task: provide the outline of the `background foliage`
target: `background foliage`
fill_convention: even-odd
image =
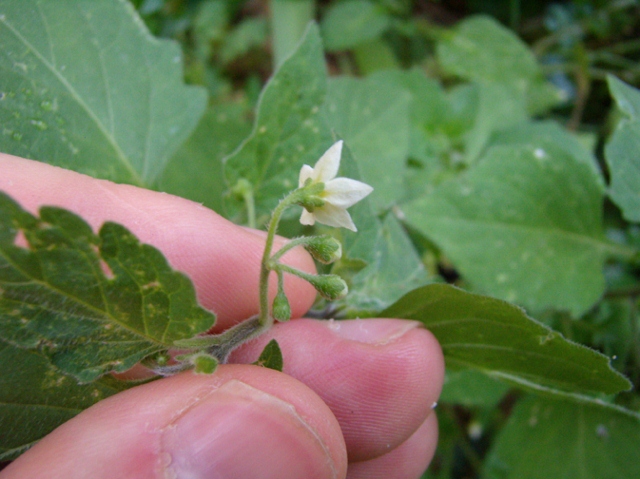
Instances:
[[[350,282],[350,296],[332,305],[317,301],[313,314],[322,317],[387,316],[421,319],[441,341],[449,367],[439,410],[441,438],[436,458],[424,478],[639,477],[640,396],[628,386],[640,384],[639,266],[640,230],[640,120],[639,5],[633,0],[572,2],[349,0],[314,3],[307,0],[165,0],[37,1],[0,0],[0,151],[45,161],[96,176],[177,194],[201,202],[238,223],[261,227],[278,199],[296,184],[299,166],[313,162],[337,137],[346,140],[342,174],[374,185],[375,195],[352,209],[359,233],[339,232],[346,256],[332,268]],[[33,218],[3,195],[0,205],[0,234],[0,283],[6,292],[0,303],[0,359],[14,374],[0,376],[0,457],[13,457],[51,429],[98,400],[128,386],[103,376],[86,385],[106,371],[117,370],[171,345],[171,341],[203,330],[216,319],[193,304],[192,289],[154,251],[112,224],[96,235],[77,217],[52,208]],[[105,297],[89,305],[81,304],[89,292],[79,292],[67,280],[80,272],[96,290],[151,285],[153,289],[122,307]],[[68,357],[132,333],[142,346],[77,370]],[[35,293],[15,283],[30,280],[47,299],[56,291],[57,315],[44,321],[36,305],[24,305]],[[78,331],[50,329],[51,320],[78,317]],[[285,235],[307,233],[292,216],[284,225]],[[19,229],[30,242],[28,251],[13,245]],[[34,321],[11,320],[18,304]],[[98,265],[105,260],[117,277],[105,278]],[[46,273],[71,262],[77,269],[54,275]],[[173,329],[153,323],[154,314],[173,324]],[[10,268],[18,259],[32,268]],[[145,321],[159,328],[149,335]],[[29,278],[16,280],[26,269]]]

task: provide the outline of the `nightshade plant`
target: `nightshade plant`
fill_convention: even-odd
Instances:
[[[284,273],[297,276],[309,282],[325,299],[332,301],[344,298],[348,291],[348,285],[336,274],[309,274],[278,261],[292,248],[302,245],[317,260],[328,265],[340,259],[342,248],[337,240],[328,235],[299,237],[292,240],[272,255],[274,238],[281,218],[286,209],[294,205],[303,206],[300,223],[310,225],[317,221],[330,226],[343,227],[356,231],[356,227],[346,209],[366,197],[374,189],[359,181],[346,178],[334,178],[339,170],[343,141],[338,141],[325,152],[313,168],[304,164],[300,172],[299,187],[286,195],[274,209],[267,227],[267,236],[261,264],[259,286],[260,313],[257,317],[248,319],[220,334],[177,340],[173,343],[177,348],[196,349],[194,353],[182,354],[175,358],[182,364],[167,366],[157,364],[152,366],[153,370],[162,375],[171,374],[187,369],[188,364],[194,364],[196,372],[212,373],[218,363],[226,361],[229,354],[237,347],[269,329],[274,321],[288,321],[291,316],[291,309],[284,290]],[[268,301],[268,281],[271,271],[277,274],[277,292],[270,311]]]
[[[632,2],[608,2],[592,10],[554,5],[542,23],[556,27],[531,48],[510,30],[489,16],[469,16],[452,27],[435,26],[410,3],[369,0],[328,1],[317,7],[311,0],[270,0],[270,17],[242,15],[236,1],[0,0],[0,151],[48,163],[96,177],[180,195],[211,208],[236,223],[267,230],[267,242],[260,275],[260,314],[217,336],[208,335],[216,316],[198,304],[191,279],[173,269],[158,250],[142,243],[122,225],[106,223],[96,232],[73,212],[46,206],[34,215],[0,192],[0,460],[11,460],[63,422],[106,397],[136,385],[113,377],[141,362],[162,376],[187,368],[210,373],[234,347],[292,314],[282,286],[288,274],[299,275],[321,292],[310,315],[322,318],[384,317],[420,320],[441,342],[447,365],[447,377],[439,408],[440,444],[434,466],[424,477],[540,478],[571,477],[572,470],[591,478],[640,478],[640,401],[630,385],[640,383],[639,262],[640,180],[640,97],[633,41],[622,42],[609,52],[587,49],[586,38],[608,25],[612,38],[634,21]],[[609,120],[598,136],[579,126],[589,90],[596,85],[615,102]],[[308,276],[279,262],[289,248],[302,245],[320,262],[320,275]],[[282,369],[283,359],[276,342],[268,344],[256,364]],[[258,95],[265,64],[268,26],[273,36],[273,74]],[[268,276],[276,275],[278,288],[271,305],[266,296]],[[275,230],[293,240],[272,252]],[[565,125],[561,122],[572,94],[576,102]],[[605,146],[601,162],[595,154],[597,139]]]

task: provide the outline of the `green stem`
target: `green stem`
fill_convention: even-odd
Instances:
[[[247,210],[248,226],[254,230],[256,226],[255,202],[252,189],[243,194]]]
[[[284,246],[277,251],[270,259],[270,264],[274,264],[278,262],[282,256],[292,249],[300,245],[307,244],[315,238],[313,237],[301,237],[293,239]]]
[[[266,328],[272,325],[273,319],[269,313],[268,294],[268,279],[272,264],[271,257],[271,253],[275,236],[280,219],[285,209],[299,201],[303,193],[304,188],[300,188],[295,190],[285,197],[276,207],[273,212],[268,226],[266,242],[261,264],[259,284],[259,299],[260,303],[259,324]]]
[[[312,281],[315,277],[315,275],[311,274],[305,272],[281,263],[277,263],[279,264],[273,266],[276,271],[282,271],[299,277],[307,281]]]

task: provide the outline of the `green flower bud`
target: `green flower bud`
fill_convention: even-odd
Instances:
[[[249,181],[244,178],[240,178],[236,183],[231,189],[231,193],[238,199],[244,199],[247,195],[251,195],[253,193],[253,189],[252,185]]]
[[[328,235],[318,236],[309,238],[310,241],[304,245],[305,249],[317,260],[325,264],[329,264],[334,262],[341,258],[342,252],[341,243],[334,238]]]
[[[200,352],[177,355],[175,359],[182,363],[189,363],[194,366],[194,372],[202,374],[210,374],[215,371],[219,362],[217,358],[204,352],[200,351]]]
[[[308,280],[323,297],[328,300],[336,300],[344,297],[348,292],[348,287],[345,281],[337,275],[329,274],[325,275],[318,275],[310,277]]]
[[[190,361],[194,366],[194,372],[201,374],[212,374],[216,369],[218,365],[218,360],[214,357],[208,354],[204,353],[199,353],[192,356]]]
[[[291,310],[289,302],[283,290],[280,287],[273,302],[272,310],[272,314],[274,319],[281,322],[288,321],[291,317]]]

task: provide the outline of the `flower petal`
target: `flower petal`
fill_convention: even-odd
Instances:
[[[315,209],[313,215],[317,221],[328,226],[339,227],[343,227],[357,232],[357,229],[346,209],[335,206],[325,202],[325,205]]]
[[[313,168],[314,172],[313,178],[314,182],[321,182],[325,183],[334,178],[338,171],[340,164],[343,141],[341,140],[332,145],[322,156],[317,162]]]
[[[310,178],[315,181],[314,174],[314,170],[311,166],[304,164],[300,171],[299,180],[299,188],[303,187],[306,180]]]
[[[304,225],[314,225],[316,219],[314,214],[309,212],[305,209],[303,207],[303,210],[300,219],[300,223]]]
[[[343,208],[347,208],[353,205],[365,197],[373,191],[373,188],[365,183],[347,178],[336,178],[326,183],[322,196],[323,200],[332,205]]]

